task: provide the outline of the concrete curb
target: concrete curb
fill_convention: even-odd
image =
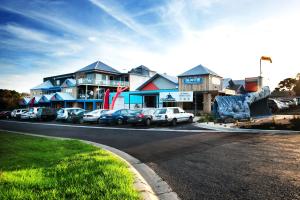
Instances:
[[[97,147],[101,148],[109,152],[118,157],[126,163],[127,163],[130,169],[135,176],[134,186],[141,195],[144,200],[181,200],[176,193],[172,191],[171,187],[148,166],[132,156],[122,151],[112,147],[94,142],[84,140],[69,138],[50,136],[41,135],[21,132],[16,131],[12,131],[0,129],[0,130],[8,132],[26,135],[46,138],[50,138],[64,140],[78,140],[87,144],[93,145]]]
[[[221,132],[237,132],[254,133],[260,133],[277,134],[283,134],[281,133],[288,134],[300,134],[300,131],[286,130],[273,130],[255,129],[244,129],[238,128],[226,127],[218,125],[209,124],[205,123],[197,123],[199,122],[195,123],[195,126],[197,126],[201,128],[204,128]]]

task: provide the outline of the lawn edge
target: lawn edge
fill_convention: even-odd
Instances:
[[[4,131],[14,133],[31,136],[46,138],[65,140],[77,140],[82,142],[88,144],[101,148],[109,152],[117,157],[123,161],[128,165],[130,170],[134,175],[134,186],[136,190],[140,193],[143,200],[177,200],[181,199],[178,196],[164,180],[159,176],[148,166],[144,163],[130,155],[118,149],[102,144],[85,140],[69,138],[64,137],[60,137],[41,135],[23,132],[15,131],[11,131],[3,129],[0,129],[0,131]]]

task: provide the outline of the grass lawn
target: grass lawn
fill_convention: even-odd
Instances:
[[[28,136],[0,131],[0,199],[84,199],[131,200],[140,199],[138,192],[134,189],[133,184],[134,179],[126,164],[113,155],[108,152],[87,144],[74,140],[62,140],[50,139]]]

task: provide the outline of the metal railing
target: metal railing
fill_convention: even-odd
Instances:
[[[124,87],[125,86],[129,86],[129,82],[125,81],[113,80],[99,80],[93,79],[79,78],[81,79],[77,79],[77,85],[91,85],[104,86],[108,86],[115,87],[119,86],[119,85]]]

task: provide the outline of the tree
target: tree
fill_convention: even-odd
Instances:
[[[280,91],[292,91],[295,86],[296,86],[297,80],[292,78],[287,78],[279,82],[278,86]]]
[[[293,89],[296,95],[299,96],[300,96],[300,80],[297,80],[297,81]]]
[[[20,105],[18,104],[19,100],[24,96],[22,95],[26,95],[25,93],[23,94],[23,93],[21,94],[17,92],[14,90],[12,90],[0,89],[0,110],[7,110],[7,109],[11,110],[18,107]]]

